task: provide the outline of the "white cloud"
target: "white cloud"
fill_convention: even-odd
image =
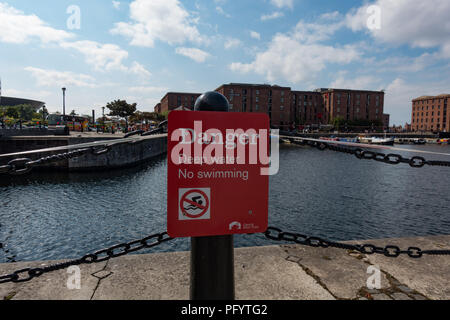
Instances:
[[[255,39],[260,40],[261,37],[259,33],[255,31],[250,31],[250,36]]]
[[[277,11],[278,12],[273,12],[272,14],[262,15],[260,19],[263,21],[271,20],[283,17],[285,15],[281,12]]]
[[[328,86],[332,88],[352,89],[356,88],[360,90],[379,90],[384,89],[380,87],[381,79],[375,77],[370,75],[356,76],[358,75],[350,75],[346,72],[342,72],[338,74],[338,77]]]
[[[381,72],[400,72],[405,73],[418,72],[424,70],[429,67],[439,62],[441,55],[437,53],[425,53],[417,57],[391,56],[382,60],[375,60],[368,63],[368,68],[374,68],[374,71]]]
[[[242,63],[238,62],[232,63],[229,67],[232,71],[244,73],[252,72],[264,76],[269,81],[274,81],[277,79],[287,80],[292,83],[298,83],[302,81],[311,81],[318,73],[326,68],[327,64],[347,64],[359,59],[361,54],[356,45],[347,45],[340,47],[336,47],[319,43],[329,38],[339,27],[338,25],[322,25],[306,24],[299,22],[295,28],[290,33],[284,34],[276,34],[272,39],[267,49],[256,54],[254,61],[250,63]]]
[[[36,15],[26,15],[22,12],[12,7],[5,3],[0,3],[0,41],[16,44],[27,43],[33,39],[38,39],[43,43],[57,42],[68,39],[73,37],[74,35],[65,31],[56,29],[49,26]]]
[[[287,7],[292,9],[293,7],[293,0],[271,0],[270,2],[275,6],[279,8]]]
[[[128,57],[129,53],[120,47],[114,44],[104,44],[93,41],[86,41],[66,42],[60,43],[63,48],[76,50],[83,54],[87,63],[93,66],[96,71],[120,71],[137,75],[144,78],[150,77],[151,73],[141,64],[135,61],[131,64],[130,68],[123,63]]]
[[[176,53],[187,57],[199,63],[202,63],[206,61],[206,59],[210,57],[210,54],[204,51],[197,48],[193,48],[179,47],[180,48],[176,48]]]
[[[113,0],[112,3],[114,8],[118,10],[120,7],[120,3],[121,5],[120,1],[115,1]]]
[[[180,44],[189,41],[200,43],[206,41],[200,34],[196,26],[197,20],[192,17],[182,6],[178,0],[135,0],[130,5],[130,12],[131,22],[121,22],[117,23],[110,33],[121,35],[131,39],[130,44],[133,45],[147,47],[153,47],[156,40],[172,44]]]
[[[222,7],[218,6],[217,5],[216,10],[217,12],[222,15],[228,18],[231,18],[231,15],[230,15],[224,11]]]
[[[120,70],[125,71],[128,69],[121,63],[128,58],[128,52],[122,49],[118,46],[114,44],[103,44],[93,41],[84,40],[84,41],[69,42],[65,42],[61,43],[61,47],[68,49],[72,49],[76,50],[84,55],[87,63],[93,66],[97,70],[101,71],[104,70],[108,71],[113,70]]]
[[[428,81],[412,83],[401,78],[396,78],[386,87],[385,106],[385,112],[391,114],[391,124],[403,125],[406,120],[409,124],[411,121],[411,115],[412,99],[425,95],[437,95],[448,92],[448,81],[444,81],[438,82]]]
[[[33,39],[39,40],[43,43],[53,42],[65,49],[71,49],[80,53],[84,56],[87,63],[93,66],[95,70],[102,71],[118,70],[147,77],[150,77],[150,72],[144,68],[141,64],[134,62],[131,67],[127,67],[122,62],[128,58],[128,52],[117,45],[113,44],[104,44],[93,41],[84,40],[82,41],[69,41],[74,35],[61,30],[53,29],[35,15],[26,15],[22,12],[4,3],[0,3],[0,41],[19,44],[28,42]]]
[[[168,91],[169,89],[165,87],[146,86],[142,86],[138,87],[133,87],[129,88],[129,91],[132,92],[144,94],[148,94],[163,93]]]
[[[132,65],[128,70],[128,72],[132,73],[144,78],[147,78],[151,76],[151,73],[141,64],[135,61]]]
[[[124,65],[124,61],[128,58],[129,53],[117,45],[113,44],[104,44],[93,41],[83,40],[85,41],[67,42],[63,42],[59,45],[66,49],[73,49],[84,55],[86,63],[87,63],[93,66],[96,71],[120,71],[137,75],[144,78],[150,77],[151,73],[141,64],[135,61],[134,61],[130,67]]]
[[[238,39],[232,38],[230,38],[225,41],[224,46],[225,49],[230,49],[235,48],[241,45],[242,43],[242,41]]]
[[[337,11],[333,11],[335,12],[330,12],[322,14],[320,17],[320,19],[325,20],[335,20],[341,17],[340,13]]]
[[[27,67],[23,69],[30,72],[32,76],[36,79],[38,86],[56,86],[58,87],[67,86],[88,87],[93,88],[98,86],[95,83],[95,79],[89,75],[83,74],[79,74],[71,72],[65,71],[59,71],[46,69],[42,69],[33,67]]]
[[[37,90],[39,91],[33,90],[18,90],[10,88],[6,88],[2,90],[2,95],[4,96],[17,97],[25,97],[29,99],[34,99],[39,101],[43,101],[46,98],[52,95],[52,93],[48,91],[44,90]]]
[[[372,34],[374,38],[382,42],[396,45],[407,44],[413,47],[424,48],[440,48],[443,57],[450,58],[450,25],[449,21],[450,5],[450,1],[446,0],[420,1],[422,0],[377,0],[372,3],[363,6],[348,13],[346,17],[346,24],[354,31],[366,31]],[[380,8],[381,16],[381,29],[368,30],[367,22],[370,15],[366,9],[371,5],[375,5]]]

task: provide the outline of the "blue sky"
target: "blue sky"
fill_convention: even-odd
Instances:
[[[300,90],[328,87],[359,89],[386,90],[385,112],[391,114],[391,124],[403,124],[410,121],[411,99],[423,95],[450,93],[450,1],[446,0],[419,1],[415,0],[330,1],[320,0],[219,0],[199,1],[158,0],[108,1],[0,0],[0,72],[3,95],[27,97],[46,101],[50,111],[61,110],[61,86],[67,87],[67,109],[88,115],[94,108],[99,115],[102,106],[111,100],[119,98],[138,103],[138,109],[149,112],[167,91],[206,92],[228,82],[268,83],[288,86]]]

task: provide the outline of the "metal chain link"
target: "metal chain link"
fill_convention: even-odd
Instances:
[[[21,269],[10,274],[0,276],[0,284],[9,282],[18,283],[29,281],[46,273],[67,268],[67,267],[76,265],[97,263],[109,260],[109,259],[121,256],[144,249],[151,248],[173,239],[168,236],[167,232],[159,233],[148,236],[142,239],[131,241],[132,242],[118,244],[108,248],[97,251],[91,254],[88,254],[79,259],[69,261],[43,267]]]
[[[403,254],[405,254],[412,258],[420,258],[424,255],[450,255],[450,250],[423,250],[417,247],[410,247],[406,250],[401,250],[398,246],[392,245],[387,245],[384,247],[380,247],[370,244],[348,244],[326,240],[318,237],[312,237],[297,233],[285,232],[278,228],[274,227],[269,227],[264,234],[266,238],[277,241],[284,241],[293,242],[297,244],[313,247],[318,247],[325,248],[332,247],[336,248],[356,251],[365,254],[382,254],[388,257],[397,257]]]
[[[389,164],[396,165],[400,163],[405,163],[409,165],[414,168],[421,168],[426,165],[433,166],[443,166],[450,167],[450,161],[428,161],[424,158],[419,156],[415,156],[411,158],[406,158],[399,154],[388,154],[377,152],[370,151],[359,148],[350,148],[327,143],[307,140],[297,139],[290,140],[295,144],[306,145],[317,148],[319,150],[323,151],[327,149],[338,152],[350,154],[355,155],[358,159],[373,160]]]

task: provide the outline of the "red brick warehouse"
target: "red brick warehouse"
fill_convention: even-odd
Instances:
[[[412,100],[412,109],[411,126],[413,131],[430,131],[437,132],[442,131],[447,132],[450,128],[450,118],[447,113],[447,109],[450,102],[450,94],[444,94],[436,96],[423,96]]]
[[[230,101],[230,112],[256,112],[269,114],[271,122],[271,127],[284,129],[299,125],[310,125],[317,126],[330,123],[333,119],[338,117],[347,121],[356,120],[362,120],[386,122],[383,126],[388,127],[389,115],[384,114],[384,91],[372,91],[341,89],[317,89],[313,91],[294,91],[289,87],[283,87],[275,85],[261,84],[230,83],[222,85],[215,90],[221,93]],[[155,106],[155,112],[161,113],[183,107],[192,110],[196,99],[201,93],[174,93],[170,92],[165,95],[159,104]]]

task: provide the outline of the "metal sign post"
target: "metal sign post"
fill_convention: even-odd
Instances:
[[[234,300],[235,296],[234,271],[234,250],[233,235],[224,235],[226,236],[194,237],[191,238],[191,261],[190,284],[190,296],[191,300]],[[194,109],[196,111],[214,111],[229,112],[229,104],[226,98],[218,92],[208,92],[197,99]]]

